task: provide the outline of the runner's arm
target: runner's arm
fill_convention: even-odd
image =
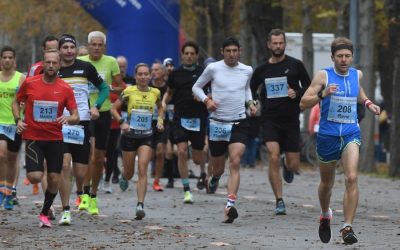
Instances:
[[[67,122],[70,125],[75,125],[79,123],[80,121],[80,119],[79,114],[77,109],[76,108],[69,111],[70,112],[70,116],[68,117]]]
[[[213,80],[211,67],[210,66],[206,68],[197,80],[195,84],[193,85],[192,90],[192,91],[196,97],[197,97],[204,103],[209,99],[207,95],[205,93],[203,89],[203,87],[207,85],[207,83],[211,82]]]
[[[108,86],[106,82],[104,80],[100,85],[96,85],[96,87],[99,91],[98,97],[95,103],[95,107],[99,110],[106,99],[109,98],[109,93],[110,91]]]
[[[307,109],[312,107],[320,101],[321,101],[321,99],[318,95],[318,94],[321,90],[323,99],[327,94],[325,90],[326,80],[327,82],[325,71],[321,70],[317,72],[317,73],[312,81],[310,86],[309,86],[301,99],[300,104],[300,109],[303,110]]]
[[[366,108],[367,109],[374,113],[374,114],[379,115],[381,111],[380,107],[372,102],[373,101],[369,100],[362,86],[361,85],[361,80],[363,76],[362,71],[358,70],[359,82],[360,83],[359,88],[358,102],[363,104]]]

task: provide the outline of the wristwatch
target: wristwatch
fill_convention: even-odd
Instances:
[[[119,120],[119,124],[122,125],[125,121],[125,119],[124,118],[120,118]]]

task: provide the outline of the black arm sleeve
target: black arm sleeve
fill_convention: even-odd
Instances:
[[[304,65],[300,60],[299,63],[299,79],[301,83],[302,87],[298,90],[297,95],[298,98],[301,98],[304,94],[307,89],[310,85],[311,81],[307,71]]]

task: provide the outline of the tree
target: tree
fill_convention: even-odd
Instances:
[[[7,34],[9,43],[16,48],[18,65],[18,70],[25,71],[32,62],[40,59],[42,53],[35,53],[35,51],[41,51],[41,43],[45,36],[50,35],[58,36],[64,33],[70,33],[75,35],[77,40],[82,44],[86,44],[87,40],[87,34],[92,30],[104,30],[101,26],[82,9],[77,1],[32,0],[28,1],[20,0],[2,0],[0,3],[0,30]]]
[[[400,146],[398,142],[400,141],[400,100],[398,97],[398,93],[400,93],[400,49],[400,2],[393,0],[385,0],[385,6],[389,23],[389,35],[390,49],[393,54],[394,52],[393,74],[392,89],[392,113],[390,137],[390,150],[391,154],[390,161],[390,170],[389,174],[392,176],[400,176]]]
[[[359,34],[360,58],[359,67],[363,72],[363,78],[361,82],[365,92],[368,97],[373,99],[375,90],[374,63],[374,52],[375,48],[374,41],[375,28],[374,21],[370,22],[374,19],[374,0],[367,0],[363,1],[360,1],[360,21]],[[375,120],[374,115],[370,112],[366,112],[365,116],[361,124],[363,147],[361,147],[362,153],[360,170],[370,172],[375,171],[374,136],[374,128]]]

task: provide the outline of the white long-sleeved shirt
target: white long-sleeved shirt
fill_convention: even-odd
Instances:
[[[246,117],[245,102],[252,100],[252,96],[250,88],[250,81],[253,71],[252,67],[241,63],[233,67],[228,66],[223,60],[209,64],[195,83],[192,89],[193,93],[204,102],[207,97],[202,88],[209,82],[211,82],[212,99],[217,105],[217,109],[212,113],[210,117],[228,121],[244,119]]]

